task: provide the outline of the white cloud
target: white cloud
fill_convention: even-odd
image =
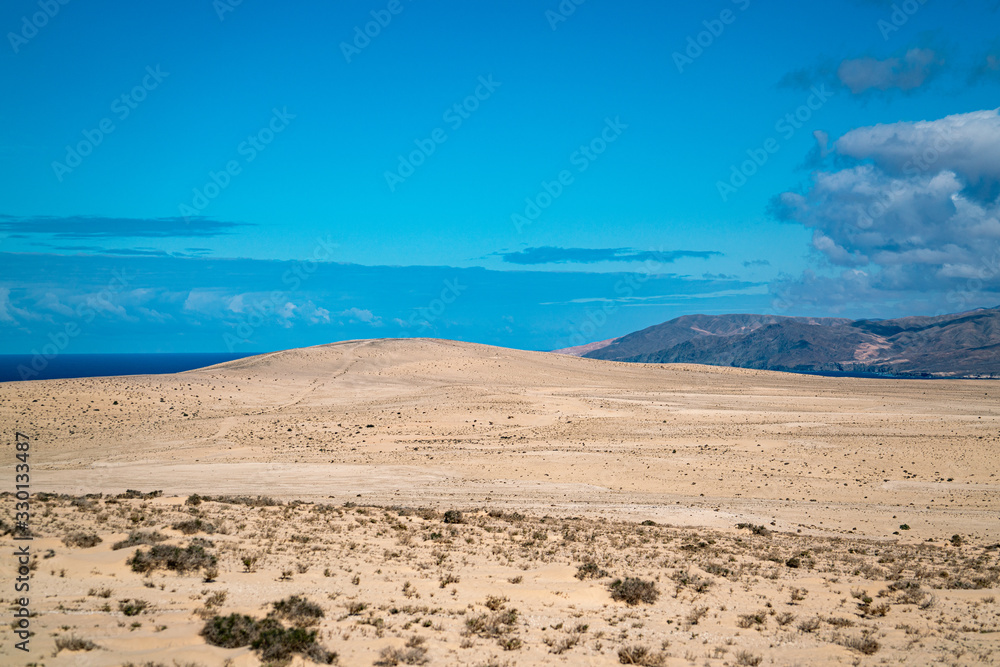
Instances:
[[[382,325],[382,321],[381,317],[374,315],[370,310],[354,307],[337,313],[337,317],[345,318],[352,321],[356,321],[366,323],[376,327]]]
[[[839,154],[861,160],[868,159],[887,175],[909,177],[923,173],[936,174],[951,172],[966,183],[970,194],[981,201],[995,200],[1000,191],[1000,115],[996,109],[949,116],[936,121],[902,122],[857,129],[847,133],[836,142],[835,149]]]
[[[1000,115],[994,110],[951,116],[934,121],[903,122],[851,130],[833,144],[837,156],[858,162],[840,169],[814,172],[810,186],[804,193],[784,193],[776,201],[778,216],[813,229],[812,248],[828,265],[850,269],[833,278],[812,274],[781,282],[777,289],[788,303],[821,301],[843,305],[853,299],[876,302],[878,293],[884,298],[919,298],[944,303],[957,291],[967,292],[970,280],[986,305],[1000,302],[1000,137]]]

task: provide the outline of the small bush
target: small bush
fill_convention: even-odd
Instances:
[[[272,603],[274,615],[287,621],[298,627],[304,627],[317,624],[324,616],[323,610],[318,604],[314,603],[303,597],[297,595],[293,595],[280,601]]]
[[[735,526],[739,529],[746,529],[752,532],[753,534],[761,536],[769,536],[771,532],[769,529],[762,525],[757,525],[749,523],[740,523]]]
[[[488,638],[500,637],[509,633],[513,630],[519,615],[517,609],[509,609],[489,614],[483,614],[466,619],[466,633]]]
[[[90,651],[101,647],[91,641],[74,636],[67,637],[60,637],[55,639],[56,653],[63,650],[72,651]]]
[[[257,621],[249,616],[235,613],[228,616],[215,616],[206,623],[200,634],[208,644],[225,648],[237,648],[250,645],[257,635]]]
[[[381,667],[393,667],[400,664],[415,665],[421,665],[428,662],[427,653],[427,649],[423,645],[425,639],[418,637],[412,637],[407,643],[405,648],[386,647],[380,652],[379,659],[374,664]]]
[[[202,496],[200,500],[207,501],[211,501],[226,504],[244,505],[250,507],[266,507],[279,506],[284,505],[282,501],[265,496],[231,495],[222,495],[218,496]]]
[[[621,664],[632,665],[641,665],[645,667],[659,667],[667,662],[663,654],[651,651],[648,647],[640,645],[632,645],[634,646],[621,647],[618,651],[617,655]]]
[[[579,642],[581,638],[574,636],[567,636],[557,641],[547,637],[545,643],[550,646],[550,653],[560,655],[576,646]]]
[[[119,610],[126,616],[136,616],[144,612],[150,606],[148,602],[140,599],[123,599],[118,602]]]
[[[201,635],[207,643],[224,648],[235,648],[249,646],[258,653],[262,661],[271,662],[285,662],[297,653],[308,659],[321,664],[333,664],[338,655],[325,649],[316,642],[317,631],[298,627],[286,628],[273,616],[258,620],[246,615],[232,614],[228,616],[216,616],[208,620],[202,630]]]
[[[199,518],[180,522],[173,524],[171,528],[179,531],[186,535],[191,535],[199,532],[203,532],[209,534],[214,533],[216,529],[214,525]]]
[[[142,492],[137,490],[129,489],[123,493],[117,494],[116,499],[140,499],[145,500],[157,498],[162,496],[162,490],[157,490],[150,492]]]
[[[787,612],[783,612],[778,614],[775,618],[776,622],[782,627],[786,626],[790,624],[794,621],[796,617],[792,614]]]
[[[878,651],[881,647],[879,642],[868,634],[857,637],[852,637],[842,640],[842,645],[848,648],[859,652],[865,655],[872,655]]]
[[[489,595],[484,603],[485,606],[492,611],[497,611],[503,608],[509,600],[506,596],[497,596]]]
[[[444,513],[443,521],[447,524],[460,524],[464,523],[464,518],[461,512],[457,510],[449,510]]]
[[[699,593],[707,591],[712,585],[713,581],[689,570],[676,571],[671,578],[680,586],[685,586]]]
[[[755,667],[761,664],[763,660],[761,656],[757,656],[745,650],[741,650],[735,654],[735,664],[738,665],[748,667]]]
[[[820,618],[814,617],[815,618],[807,619],[799,623],[798,628],[801,632],[812,633],[819,629],[821,622]]]
[[[133,557],[126,561],[134,571],[141,573],[148,573],[160,568],[171,570],[182,573],[216,565],[217,557],[208,553],[202,544],[191,544],[185,548],[176,546],[159,544],[152,546],[148,553],[138,549]]]
[[[744,629],[752,627],[756,625],[762,626],[766,624],[767,614],[765,611],[760,611],[753,613],[739,615],[737,623],[739,627]]]
[[[629,605],[636,605],[642,602],[650,604],[655,603],[659,595],[659,591],[653,582],[633,577],[627,577],[623,580],[617,579],[610,583],[608,587],[613,600],[625,602]]]
[[[856,624],[852,620],[844,618],[833,617],[829,617],[824,620],[833,627],[841,628],[846,627],[852,627]]]
[[[505,651],[510,651],[519,650],[523,645],[522,640],[516,636],[509,636],[505,637],[498,638],[497,644]]]
[[[62,538],[62,543],[68,547],[90,548],[95,546],[103,541],[96,533],[77,532],[68,534]]]
[[[258,624],[259,633],[251,643],[251,648],[259,652],[262,661],[284,661],[290,659],[295,653],[304,654],[309,653],[312,660],[329,664],[333,661],[326,656],[330,655],[316,644],[317,631],[297,627],[285,628],[273,619],[265,619]],[[323,658],[319,661],[312,655],[322,652]]]
[[[578,566],[576,574],[574,576],[579,580],[603,578],[608,576],[608,572],[601,568],[595,562],[587,562]]]
[[[135,546],[144,545],[150,545],[165,541],[168,537],[156,531],[131,531],[126,539],[113,543],[112,550],[118,550]]]

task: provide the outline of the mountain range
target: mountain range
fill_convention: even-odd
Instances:
[[[630,362],[655,363],[691,363],[796,372],[857,373],[911,377],[1000,377],[1000,307],[930,317],[915,316],[886,320],[800,317],[748,314],[712,315],[687,315],[620,337],[555,352],[588,358]]]

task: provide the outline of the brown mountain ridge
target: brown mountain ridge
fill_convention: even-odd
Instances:
[[[614,339],[557,352],[596,359],[650,363],[690,363],[795,372],[864,373],[910,377],[1000,377],[1000,307],[930,317],[916,316],[885,320],[859,320],[747,314],[684,316]]]

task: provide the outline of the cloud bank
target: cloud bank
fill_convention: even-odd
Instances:
[[[700,258],[704,259],[714,256],[721,256],[722,253],[715,251],[692,251],[688,250],[666,251],[637,251],[627,248],[592,249],[586,248],[567,248],[548,246],[528,248],[522,251],[505,253],[499,255],[505,262],[523,265],[534,265],[554,263],[638,262],[649,262],[670,263],[685,257]]]
[[[841,270],[835,277],[813,272],[774,285],[780,302],[791,308],[805,304],[836,309],[886,303],[930,304],[944,310],[1000,303],[1000,117],[997,110],[986,110],[929,121],[897,123],[854,129],[835,141],[831,163],[845,167],[816,171],[804,192],[785,192],[773,202],[772,212],[781,219],[813,229],[812,248],[827,267]]]

